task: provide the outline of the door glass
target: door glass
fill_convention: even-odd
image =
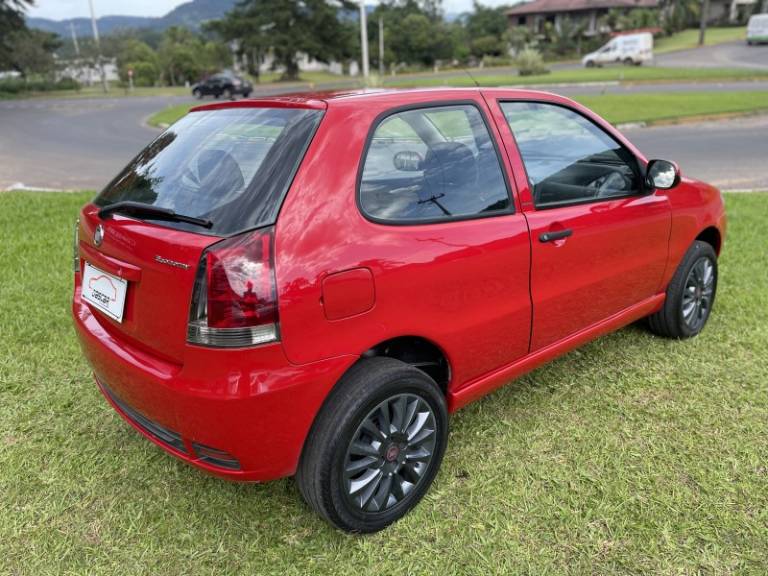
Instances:
[[[360,204],[366,215],[379,220],[405,222],[420,222],[480,216],[509,211],[511,204],[497,154],[490,135],[479,111],[470,104],[404,111],[387,117],[376,128],[366,154],[360,188]]]
[[[639,194],[642,190],[636,159],[630,152],[600,128],[581,115],[567,108],[553,104],[526,102],[501,102],[501,108],[512,131],[525,166],[537,208],[543,208],[597,201]]]

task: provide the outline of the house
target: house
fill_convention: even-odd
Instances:
[[[533,0],[533,1],[516,5],[506,12],[510,26],[526,26],[536,33],[542,32],[545,23],[549,22],[557,28],[564,19],[569,19],[574,22],[586,24],[584,34],[590,36],[598,33],[598,20],[612,9],[628,11],[635,9],[653,9],[658,8],[659,4],[658,0]]]
[[[598,30],[599,19],[611,10],[629,11],[635,9],[659,9],[664,3],[658,0],[534,0],[515,5],[506,12],[510,26],[526,26],[536,33],[542,33],[545,23],[549,22],[559,29],[560,24],[565,18],[580,24],[585,24],[585,35],[589,36],[610,30]],[[709,23],[731,23],[744,22],[757,0],[710,0],[708,16]]]

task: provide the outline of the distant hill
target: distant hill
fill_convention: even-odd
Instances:
[[[199,29],[202,23],[208,20],[219,19],[234,7],[236,0],[192,0],[178,6],[163,17],[122,16],[118,15],[101,17],[97,19],[99,33],[106,35],[122,29],[148,28],[159,30],[163,30],[172,26],[182,26],[195,30]],[[64,20],[53,20],[42,18],[28,17],[27,26],[66,36],[70,35],[70,21],[73,25],[77,36],[92,36],[91,22],[89,18],[76,18]]]

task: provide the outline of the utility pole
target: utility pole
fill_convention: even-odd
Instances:
[[[93,3],[93,0],[89,0],[89,4],[91,16],[92,29],[97,51],[98,64],[100,72],[103,90],[106,94],[109,90],[100,47],[100,43],[97,25]]]
[[[708,17],[709,9],[709,0],[702,0],[701,7],[700,27],[699,32],[699,40],[698,42],[699,46],[703,46],[705,42],[705,37]]]
[[[361,37],[362,59],[362,71],[364,79],[367,82],[369,78],[369,64],[368,43],[367,22],[367,18],[365,0],[360,0],[360,19]]]
[[[384,72],[384,32],[383,17],[379,15],[379,32],[378,36],[379,44],[378,60],[379,64],[379,76],[383,78]]]
[[[72,39],[74,46],[76,57],[79,58],[80,56],[80,52],[79,45],[75,31],[73,22],[70,19],[70,30]]]

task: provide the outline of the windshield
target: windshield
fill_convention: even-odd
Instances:
[[[190,113],[168,129],[143,150],[93,201],[101,207],[124,201],[139,202],[174,211],[179,214],[209,220],[213,223],[209,233],[217,235],[231,235],[244,230],[273,224],[283,197],[290,184],[322,114],[319,110],[264,108],[234,108]],[[172,221],[157,221],[164,226],[199,232],[199,228],[188,223]]]

